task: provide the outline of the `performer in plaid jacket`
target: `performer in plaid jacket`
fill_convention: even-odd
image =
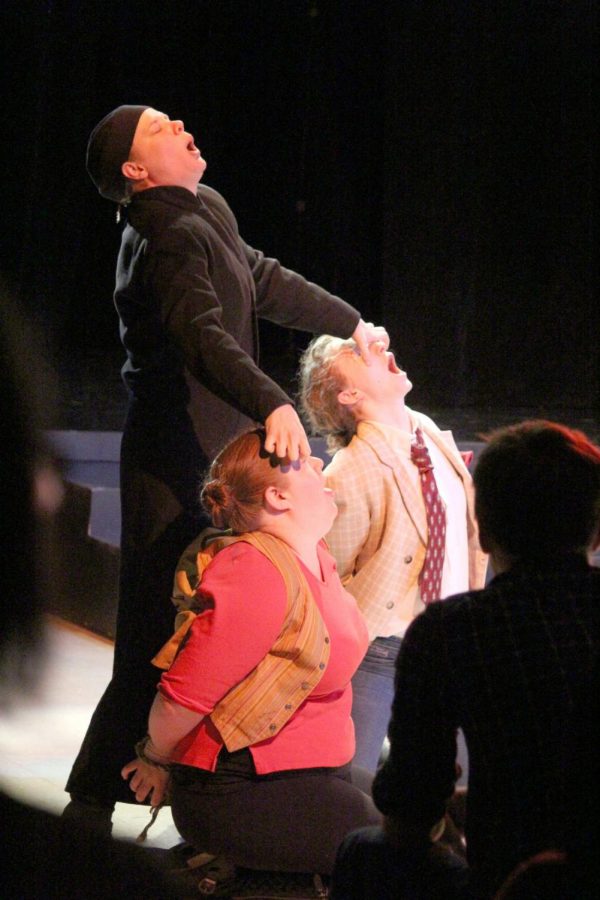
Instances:
[[[303,409],[314,431],[327,437],[329,449],[337,452],[325,472],[328,484],[334,491],[339,512],[327,540],[345,587],[356,599],[368,625],[371,642],[368,653],[353,679],[353,715],[357,741],[356,764],[375,770],[388,724],[393,693],[394,664],[402,637],[415,616],[424,609],[420,580],[427,555],[430,531],[419,469],[411,459],[411,448],[418,428],[429,454],[446,520],[439,598],[484,586],[487,560],[479,545],[474,514],[472,479],[450,431],[441,431],[431,419],[406,407],[405,398],[413,385],[384,346],[374,344],[369,365],[362,359],[353,341],[323,335],[311,343],[301,361],[301,392]]]

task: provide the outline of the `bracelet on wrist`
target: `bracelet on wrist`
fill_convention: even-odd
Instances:
[[[143,762],[147,763],[148,765],[170,771],[170,763],[164,758],[161,760],[153,759],[152,757],[148,756],[146,751],[148,746],[151,742],[149,735],[147,735],[135,744],[135,749],[136,757]]]

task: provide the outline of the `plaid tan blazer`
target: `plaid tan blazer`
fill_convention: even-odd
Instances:
[[[402,634],[415,615],[419,574],[424,561],[427,538],[426,514],[416,470],[411,462],[394,453],[379,431],[371,424],[363,422],[348,446],[338,451],[325,471],[327,483],[334,491],[339,513],[327,538],[328,545],[336,560],[340,577],[346,589],[354,595],[368,625],[370,638]],[[472,480],[450,432],[442,432],[428,416],[409,410],[411,417],[444,454],[462,479],[467,499],[467,528],[469,548],[469,590],[484,587],[488,557],[480,550],[474,513],[474,498]]]

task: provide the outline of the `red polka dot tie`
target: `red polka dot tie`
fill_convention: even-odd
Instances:
[[[443,502],[439,494],[428,449],[425,444],[421,429],[417,428],[415,432],[416,440],[411,446],[411,458],[419,470],[421,488],[426,510],[428,533],[428,541],[424,563],[419,576],[421,599],[426,604],[440,599],[442,576],[445,552],[446,516]]]

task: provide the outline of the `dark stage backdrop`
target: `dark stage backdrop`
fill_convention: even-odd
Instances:
[[[185,121],[209,163],[204,180],[228,198],[247,241],[354,303],[365,316],[388,326],[398,357],[416,383],[411,402],[420,407],[568,410],[590,415],[598,403],[598,324],[593,257],[596,21],[593,2],[529,2],[325,0],[173,0],[169,2],[4,0],[2,8],[3,178],[2,278],[39,322],[63,386],[62,427],[119,428],[124,400],[118,374],[121,355],[111,297],[119,231],[112,206],[97,195],[83,168],[86,139],[96,120],[119,103],[147,103]],[[305,335],[291,336],[268,324],[262,331],[263,365],[289,388]]]

